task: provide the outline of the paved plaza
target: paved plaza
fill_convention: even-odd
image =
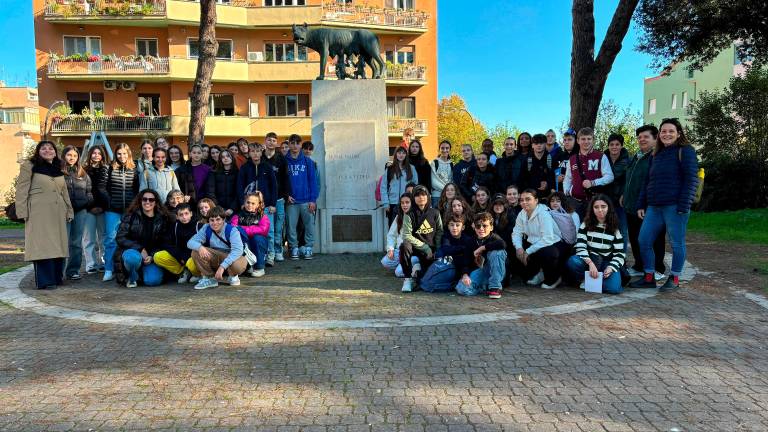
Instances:
[[[768,300],[743,271],[717,264],[717,257],[730,253],[711,244],[692,248],[690,261],[702,270],[676,294],[658,294],[653,290],[632,290],[615,297],[587,294],[571,287],[548,291],[515,285],[498,301],[445,294],[399,293],[400,282],[378,267],[376,255],[318,255],[314,261],[283,262],[261,279],[243,278],[244,285],[199,292],[177,285],[128,290],[87,275],[84,281],[52,291],[35,291],[27,268],[0,277],[0,431],[89,431],[137,430],[314,432],[437,431],[768,431]]]

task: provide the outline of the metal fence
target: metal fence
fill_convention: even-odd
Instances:
[[[149,75],[168,74],[170,70],[169,60],[166,56],[162,58],[139,59],[120,58],[116,60],[100,60],[92,62],[78,61],[79,62],[57,60],[51,59],[48,64],[48,74],[55,75],[137,75]]]
[[[71,116],[60,118],[54,118],[52,122],[52,132],[81,132],[110,131],[131,132],[135,131],[166,130],[170,130],[170,116],[155,116],[139,117],[117,116],[104,116],[96,118],[83,117],[79,116]]]
[[[389,132],[393,133],[397,132],[398,133],[403,131],[407,128],[413,128],[415,135],[425,135],[428,130],[428,121],[423,119],[398,118],[396,119],[388,119],[388,126]]]
[[[121,17],[130,16],[164,16],[166,13],[166,5],[165,0],[48,0],[45,7],[44,13],[46,17],[62,17],[105,16]]]

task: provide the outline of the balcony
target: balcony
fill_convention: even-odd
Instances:
[[[166,15],[166,0],[47,0],[44,10],[44,16],[47,20],[56,22],[81,21],[89,21],[95,24],[102,23],[118,23],[123,20],[140,21],[163,21]]]
[[[394,64],[387,61],[386,68],[386,76],[385,78],[388,84],[399,85],[423,85],[427,83],[427,73],[426,66],[420,66],[409,64]]]
[[[87,135],[93,132],[103,131],[106,132],[118,132],[122,135],[142,135],[149,131],[166,131],[170,130],[171,122],[169,116],[104,116],[94,117],[78,115],[71,115],[62,117],[54,117],[52,121],[51,132],[55,135]]]
[[[388,135],[391,137],[401,137],[403,131],[407,128],[412,128],[416,136],[423,137],[428,135],[428,121],[423,119],[405,118],[390,118],[388,121]]]
[[[322,7],[322,18],[323,24],[332,25],[350,25],[356,27],[373,28],[386,31],[395,26],[400,30],[420,32],[426,31],[429,14],[424,11],[383,8],[361,5],[350,5],[333,1],[324,1]]]
[[[311,135],[311,117],[264,117],[230,116],[207,116],[205,130],[205,136],[218,137],[263,137],[269,132],[274,132],[281,136],[286,136],[295,133],[305,136]],[[171,136],[187,136],[190,116],[172,116],[171,125]]]
[[[128,79],[144,81],[151,81],[168,75],[170,71],[169,58],[165,57],[155,57],[129,56],[119,57],[107,55],[103,56],[93,55],[88,57],[78,54],[67,57],[59,57],[54,54],[48,61],[48,74],[51,78],[107,80],[123,80]]]

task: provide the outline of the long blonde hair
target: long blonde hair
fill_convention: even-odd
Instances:
[[[126,163],[122,164],[122,167],[129,169],[135,169],[135,164],[133,159],[132,152],[128,144],[122,142],[117,144],[114,151],[115,159],[113,160],[111,165],[113,169],[121,169],[121,163],[117,159],[117,152],[122,149],[126,149],[128,157]]]

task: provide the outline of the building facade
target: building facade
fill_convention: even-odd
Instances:
[[[703,92],[708,91],[721,90],[727,87],[731,78],[744,72],[744,66],[737,56],[737,48],[733,45],[723,51],[708,65],[702,71],[696,70],[689,70],[690,63],[686,62],[675,64],[669,74],[646,78],[644,84],[644,123],[657,125],[665,118],[678,118],[685,127],[689,120],[689,105]]]
[[[437,38],[436,0],[218,0],[216,34],[219,44],[205,133],[207,144],[226,144],[242,136],[262,143],[265,133],[274,131],[283,139],[294,132],[308,139],[311,135],[311,82],[319,73],[319,54],[293,43],[291,24],[372,30],[379,36],[386,66],[390,145],[398,145],[405,127],[413,127],[431,155],[437,151]],[[79,146],[92,131],[105,130],[111,143],[126,142],[136,148],[143,137],[167,136],[172,143],[186,147],[190,114],[189,98],[197,68],[199,3],[186,0],[33,0],[41,116],[54,103],[49,134]],[[333,64],[325,71],[329,79],[333,74]]]
[[[40,138],[40,121],[38,107],[38,92],[36,88],[22,87],[6,87],[4,83],[0,82],[0,150],[6,157],[0,159],[0,203],[4,204],[4,196],[19,172],[19,161],[24,158],[25,149],[31,148]]]

